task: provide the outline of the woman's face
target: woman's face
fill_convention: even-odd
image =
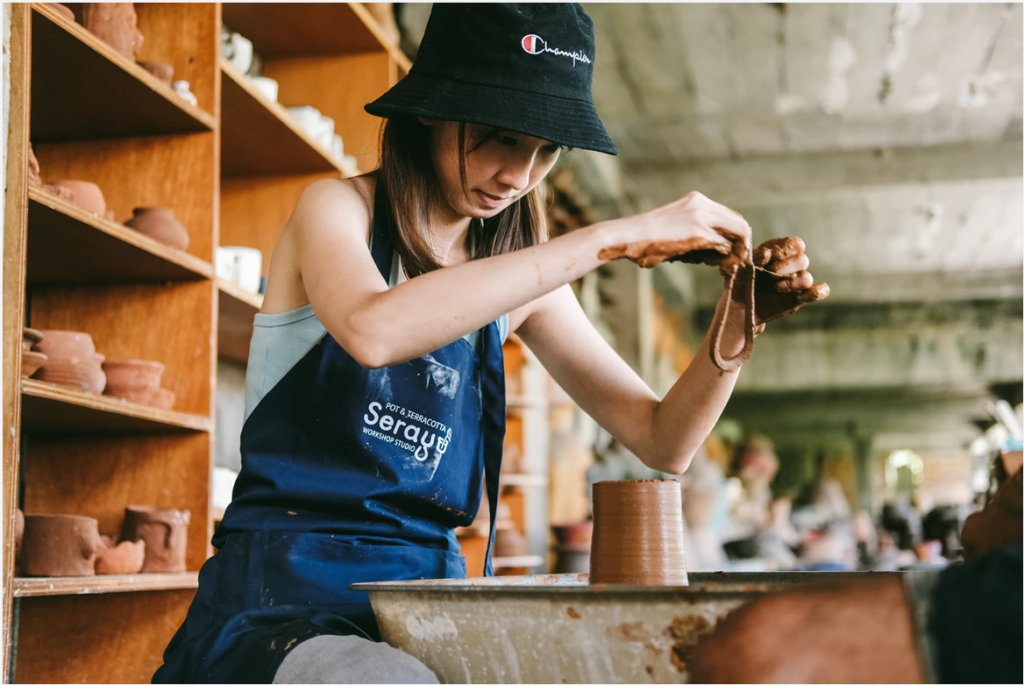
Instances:
[[[419,120],[433,129],[431,143],[435,169],[443,192],[451,208],[461,216],[485,219],[495,215],[531,191],[553,167],[559,156],[562,147],[547,141],[520,133],[467,122],[465,134],[466,156],[466,192],[463,192],[459,164],[458,122],[423,119]]]

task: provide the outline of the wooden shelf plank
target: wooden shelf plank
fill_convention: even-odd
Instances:
[[[492,567],[497,568],[524,567],[535,567],[544,564],[544,557],[537,555],[533,556],[503,557],[492,557]]]
[[[155,432],[210,431],[213,423],[209,417],[170,410],[161,409],[129,402],[115,397],[90,394],[71,390],[46,382],[30,379],[21,379],[22,403],[22,428],[24,432],[45,431],[49,434],[63,432]]]
[[[546,487],[548,484],[548,479],[545,475],[509,473],[510,474],[501,474],[500,481],[501,486],[530,487]]]
[[[32,78],[31,137],[34,142],[47,142],[190,132],[210,131],[216,129],[216,119],[213,115],[185,101],[167,85],[76,23],[66,19],[44,3],[32,3]]]
[[[46,283],[95,283],[206,279],[214,277],[212,264],[180,250],[168,246],[121,224],[92,214],[37,187],[29,189],[29,218],[27,282],[31,284]]]
[[[255,314],[259,312],[263,301],[263,295],[255,294],[245,290],[233,283],[217,279],[219,300],[218,329],[218,355],[220,359],[235,362],[243,365],[247,364]]]
[[[25,577],[13,578],[13,597],[35,597],[65,595],[84,595],[131,592],[191,589],[198,588],[198,573],[194,572],[157,574],[143,573],[131,575],[104,575],[85,577]]]
[[[255,50],[266,59],[356,54],[393,49],[401,54],[397,47],[390,45],[368,11],[358,3],[225,3],[222,10],[224,23],[253,42]]]
[[[543,409],[549,406],[547,399],[542,397],[535,397],[519,395],[509,395],[506,399],[506,406],[511,409],[534,408]]]
[[[221,177],[240,177],[330,172],[335,171],[343,176],[349,175],[335,158],[294,121],[282,105],[268,99],[253,86],[247,78],[225,60],[221,60],[222,80],[222,109],[223,114]]]
[[[407,74],[411,68],[411,62],[407,56],[403,53],[397,44],[390,40],[381,28],[376,20],[363,5],[363,3],[348,3],[354,12],[382,46],[388,51],[391,57],[397,64],[401,71]]]

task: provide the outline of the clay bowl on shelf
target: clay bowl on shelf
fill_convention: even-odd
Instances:
[[[100,187],[94,183],[80,180],[61,180],[48,184],[71,191],[71,201],[76,205],[89,212],[103,217],[106,212],[106,203]]]
[[[160,383],[164,367],[161,362],[142,360],[123,360],[119,361],[104,361],[103,366],[107,381],[105,394],[141,403],[148,403],[160,387]]]
[[[102,368],[105,357],[100,354],[95,354],[92,366],[88,381],[88,385],[85,389],[86,392],[99,395],[103,394],[106,384],[106,376]]]
[[[527,542],[523,535],[516,528],[512,527],[507,529],[500,529],[496,530],[492,553],[492,557],[517,557],[529,555],[529,547]]]
[[[74,331],[42,330],[43,339],[35,345],[35,351],[44,353],[48,358],[38,372],[37,379],[81,391],[87,390],[96,367],[95,359],[96,351],[92,340],[88,333]]]
[[[44,353],[31,351],[22,351],[21,371],[22,377],[29,378],[39,370],[47,361],[47,357]]]
[[[33,328],[24,327],[23,330],[23,350],[31,350],[33,346],[37,344],[43,340],[43,333]]]
[[[162,207],[141,207],[133,209],[133,217],[124,224],[165,244],[181,250],[186,250],[189,244],[189,235],[187,229],[175,218],[172,208]]]
[[[176,399],[175,393],[165,388],[157,388],[153,393],[148,403],[151,406],[161,409],[172,409]]]
[[[186,568],[185,560],[188,528],[191,517],[190,511],[186,509],[163,508],[139,505],[127,506],[123,527],[123,539],[132,541],[145,540],[145,560],[141,572],[146,573],[167,573],[184,572]]]
[[[592,542],[590,583],[595,584],[614,584],[684,586],[688,584],[683,544],[682,499],[680,482],[673,480],[636,480],[632,481],[603,481],[593,484],[594,533]]]
[[[584,545],[589,546],[591,542],[593,531],[593,521],[578,522],[580,523],[557,525],[552,525],[551,528],[559,545]]]
[[[25,575],[62,577],[71,576],[95,576],[94,563],[99,550],[104,547],[98,531],[98,521],[94,518],[70,515],[27,515],[25,519],[25,528],[22,543],[22,570]]]
[[[155,61],[138,61],[139,65],[165,83],[170,86],[173,81],[174,67],[168,63]]]
[[[100,575],[135,574],[140,572],[143,566],[145,557],[145,540],[124,541],[119,544],[107,544],[106,548],[99,551],[95,562],[95,574]]]

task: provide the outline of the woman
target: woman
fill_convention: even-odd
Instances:
[[[381,644],[367,596],[347,589],[355,582],[464,576],[466,567],[452,529],[472,522],[486,481],[493,520],[504,430],[503,339],[515,330],[580,405],[652,468],[680,474],[717,420],[737,377],[714,368],[705,349],[662,402],[599,336],[581,310],[568,284],[602,264],[601,249],[689,239],[723,255],[749,240],[750,228],[738,214],[695,193],[641,216],[598,224],[546,243],[539,185],[566,146],[617,154],[592,105],[590,90],[594,52],[592,23],[579,5],[436,4],[411,73],[366,110],[386,118],[381,167],[374,175],[343,181],[317,181],[305,191],[274,249],[264,306],[255,323],[247,379],[247,416],[241,439],[243,469],[213,545],[220,551],[203,566],[197,596],[155,679],[164,682],[424,682],[434,677],[416,660]],[[768,267],[781,272],[794,307],[811,284],[802,253]],[[720,342],[724,355],[744,347],[742,308],[732,306]]]

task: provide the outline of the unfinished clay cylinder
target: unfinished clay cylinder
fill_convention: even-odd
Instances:
[[[672,480],[639,480],[635,481],[602,481],[593,485],[594,526],[591,557],[590,583],[679,586],[688,584],[683,545],[683,529],[680,482]]]
[[[127,507],[122,538],[130,541],[145,540],[145,559],[141,571],[145,573],[161,573],[182,572],[186,570],[185,560],[187,543],[187,533],[191,515],[188,510],[134,505]]]
[[[187,230],[175,217],[172,209],[165,207],[141,207],[133,209],[133,217],[124,224],[163,243],[181,250],[186,250],[189,244],[189,235]]]
[[[69,515],[30,515],[25,517],[25,529],[23,541],[22,571],[25,575],[58,577],[95,575],[94,565],[97,553],[103,547],[98,530],[97,520],[89,517]]]
[[[134,8],[134,3],[87,3],[82,5],[83,24],[85,28],[126,57],[134,61],[141,50],[144,36],[137,30],[137,15]]]
[[[124,541],[119,544],[107,547],[98,552],[95,564],[95,571],[97,575],[136,574],[140,572],[143,567],[145,556],[145,540]]]

